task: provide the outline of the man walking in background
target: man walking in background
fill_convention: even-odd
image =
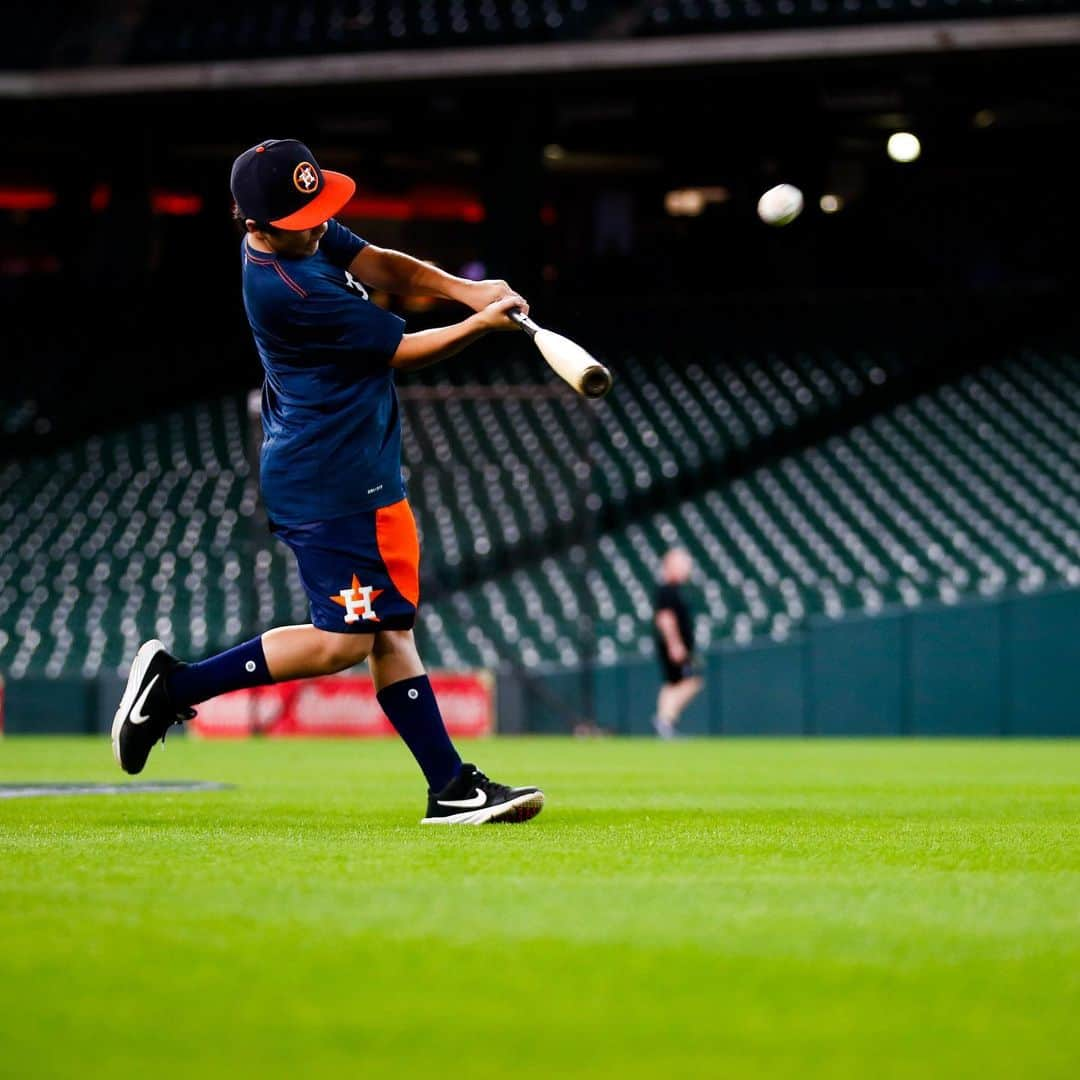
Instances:
[[[703,687],[703,679],[695,672],[694,659],[693,622],[680,588],[689,580],[692,568],[691,558],[684,549],[676,548],[666,552],[661,569],[661,582],[657,590],[654,605],[654,622],[662,679],[653,724],[658,734],[665,739],[673,739],[679,718],[686,706]]]

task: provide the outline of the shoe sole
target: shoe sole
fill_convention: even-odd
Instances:
[[[162,642],[155,638],[144,643],[139,649],[133,662],[126,687],[113,721],[111,731],[112,750],[115,761],[125,771],[120,755],[119,738],[123,725],[131,709],[148,667],[155,654],[165,648]]]
[[[478,825],[490,823],[495,824],[503,823],[507,824],[522,823],[530,820],[539,814],[544,805],[544,792],[537,791],[522,795],[508,802],[498,804],[473,811],[468,811],[443,817],[429,817],[421,820],[422,825]]]

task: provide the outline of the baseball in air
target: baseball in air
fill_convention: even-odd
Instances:
[[[778,226],[787,225],[796,219],[802,211],[804,204],[802,192],[796,187],[790,184],[780,184],[766,191],[758,200],[757,211],[762,221],[769,225]]]

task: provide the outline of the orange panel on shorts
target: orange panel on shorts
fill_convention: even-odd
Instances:
[[[414,517],[407,498],[376,511],[376,540],[380,555],[395,587],[402,596],[415,607],[419,599],[419,543]]]

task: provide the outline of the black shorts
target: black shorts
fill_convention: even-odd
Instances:
[[[692,656],[680,664],[675,664],[666,654],[661,654],[660,661],[662,679],[665,684],[673,685],[694,677],[697,673]]]

